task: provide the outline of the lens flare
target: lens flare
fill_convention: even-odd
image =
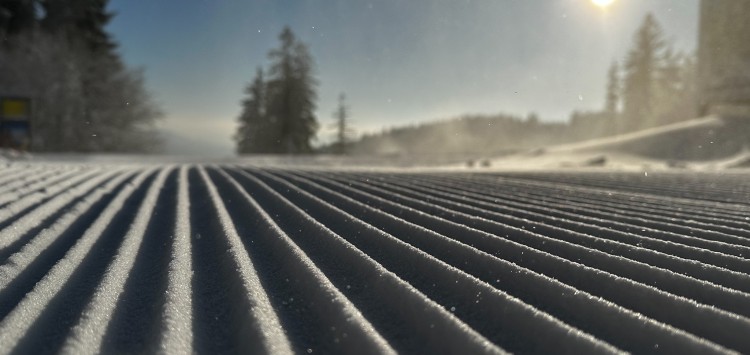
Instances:
[[[591,0],[593,4],[594,4],[602,8],[607,7],[613,3],[614,3],[615,0]]]

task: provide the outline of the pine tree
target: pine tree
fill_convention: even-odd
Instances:
[[[105,28],[113,16],[107,9],[108,0],[74,0],[62,2],[57,0],[40,0],[45,16],[41,22],[42,30],[67,42],[78,55],[76,62],[79,68],[79,78],[83,102],[82,113],[76,120],[68,124],[69,133],[65,145],[65,149],[79,151],[124,151],[139,150],[157,139],[147,133],[150,126],[160,113],[153,103],[144,88],[142,72],[127,69],[117,52],[117,45]]]
[[[86,47],[91,52],[110,55],[117,57],[114,52],[117,46],[105,29],[114,16],[106,8],[109,0],[70,0],[66,1],[54,0],[38,0],[45,14],[41,22],[41,26],[45,31],[62,35],[69,41]]]
[[[621,89],[619,67],[618,62],[614,61],[611,65],[608,71],[607,78],[605,108],[605,112],[610,116],[614,117],[618,111],[620,100],[620,93]]]
[[[279,130],[274,119],[267,114],[267,85],[264,79],[263,69],[259,67],[256,72],[256,76],[250,85],[246,89],[247,98],[242,102],[243,110],[239,118],[239,126],[234,138],[236,142],[236,150],[238,154],[265,153],[274,153],[278,145],[279,137]]]
[[[293,154],[308,153],[312,152],[311,142],[315,135],[318,128],[317,120],[314,113],[317,97],[316,90],[317,82],[312,74],[313,68],[313,60],[305,44],[296,39],[291,29],[286,26],[279,37],[281,44],[280,48],[272,50],[269,54],[269,58],[272,62],[269,73],[268,89],[268,119],[276,122],[279,127],[279,143],[276,148],[277,153]]]
[[[12,47],[0,53],[0,87],[34,97],[35,116],[32,122],[32,149],[39,151],[149,151],[159,144],[153,129],[153,123],[161,114],[145,89],[142,71],[129,69],[120,59],[115,42],[105,28],[113,15],[107,11],[107,0],[30,0],[35,14],[44,15],[37,19],[30,34],[20,36]]]
[[[333,113],[334,121],[334,127],[336,130],[336,140],[334,144],[334,150],[336,154],[340,154],[342,155],[347,154],[351,137],[353,131],[350,126],[349,117],[349,109],[346,103],[346,98],[344,94],[340,94],[337,110]]]
[[[696,96],[696,69],[695,60],[690,56],[674,52],[668,47],[661,56],[661,65],[656,80],[655,95],[657,100],[654,115],[657,123],[662,124],[688,119],[697,115]]]
[[[605,121],[602,124],[602,134],[615,134],[624,130],[620,121],[620,113],[619,113],[621,101],[622,87],[620,75],[620,68],[617,61],[613,61],[608,71],[607,76],[606,93],[604,109],[602,116]]]
[[[624,66],[623,111],[624,125],[627,130],[635,130],[643,127],[653,119],[655,100],[655,80],[660,64],[660,56],[665,46],[661,27],[650,13],[645,17],[644,21],[636,33],[634,40],[634,47],[627,55]]]

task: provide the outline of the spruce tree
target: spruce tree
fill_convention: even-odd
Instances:
[[[626,130],[634,130],[642,128],[652,120],[655,106],[655,79],[660,66],[660,56],[665,46],[661,27],[652,15],[648,14],[635,35],[634,46],[627,55],[624,66],[623,111],[624,125]]]
[[[610,116],[614,117],[618,110],[620,102],[620,90],[621,90],[619,66],[616,60],[611,65],[608,71],[607,78],[606,94],[605,107],[605,112]]]
[[[34,109],[32,149],[39,151],[123,151],[136,152],[152,150],[159,143],[151,124],[160,116],[160,112],[145,89],[142,71],[128,68],[117,53],[117,45],[105,28],[113,16],[107,9],[108,0],[18,0],[24,4],[32,4],[34,16],[38,16],[29,34],[14,35],[18,38],[0,54],[0,87],[34,97]],[[1,0],[0,5],[14,2],[10,0]]]
[[[247,98],[242,101],[242,112],[238,119],[239,123],[238,129],[234,137],[236,144],[236,150],[238,154],[266,153],[275,153],[279,138],[278,127],[275,122],[267,113],[267,95],[266,84],[264,77],[263,69],[259,67],[256,72],[255,78],[245,91]]]
[[[278,124],[279,130],[278,142],[274,152],[288,154],[312,153],[311,141],[315,136],[318,126],[317,119],[314,112],[316,105],[317,95],[316,90],[317,82],[313,75],[313,60],[305,44],[297,40],[290,28],[286,27],[279,36],[281,44],[279,48],[270,51],[269,58],[272,62],[269,72],[269,80],[267,85],[268,95],[268,119]]]
[[[614,134],[623,130],[622,124],[620,120],[619,110],[621,101],[622,86],[620,76],[620,68],[617,61],[613,61],[608,71],[607,76],[606,93],[603,117],[607,121],[603,123],[602,134]]]
[[[79,118],[69,123],[65,146],[65,150],[86,151],[123,151],[139,150],[148,145],[152,145],[156,139],[147,132],[153,122],[160,114],[144,88],[142,72],[126,68],[117,51],[117,45],[105,28],[113,16],[107,9],[108,0],[74,0],[62,2],[55,0],[40,0],[45,15],[41,22],[42,30],[49,34],[67,42],[74,52],[78,53],[76,63],[79,68],[79,77],[83,103],[82,112]]]
[[[86,47],[89,51],[100,54],[105,54],[116,57],[115,51],[117,46],[105,29],[114,15],[107,11],[108,0],[70,0],[66,1],[54,0],[39,0],[45,15],[41,22],[42,28],[50,33],[54,33],[64,36],[67,40]]]
[[[353,131],[350,126],[349,115],[349,109],[346,103],[346,96],[342,93],[339,97],[338,105],[337,109],[334,113],[334,127],[336,130],[336,140],[334,144],[334,153],[343,155],[347,153],[350,140]]]

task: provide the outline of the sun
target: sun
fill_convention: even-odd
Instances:
[[[616,0],[591,0],[594,4],[600,7],[605,8],[612,4]]]

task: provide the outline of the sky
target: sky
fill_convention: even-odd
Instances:
[[[340,93],[346,93],[354,128],[361,133],[377,132],[385,128],[456,117],[465,114],[487,114],[504,113],[525,116],[533,111],[544,121],[564,121],[573,110],[596,110],[603,106],[606,72],[613,60],[622,60],[631,45],[633,34],[647,13],[653,13],[673,47],[691,53],[696,47],[698,27],[698,0],[618,0],[604,9],[586,0],[252,0],[111,0],[109,8],[116,15],[108,27],[128,65],[145,69],[147,88],[165,113],[159,128],[192,142],[206,142],[222,154],[230,154],[244,90],[259,66],[268,67],[267,52],[278,45],[278,34],[288,25],[310,50],[316,62],[315,76],[319,80],[317,117],[321,125],[317,143],[328,142],[332,136],[332,116]]]

